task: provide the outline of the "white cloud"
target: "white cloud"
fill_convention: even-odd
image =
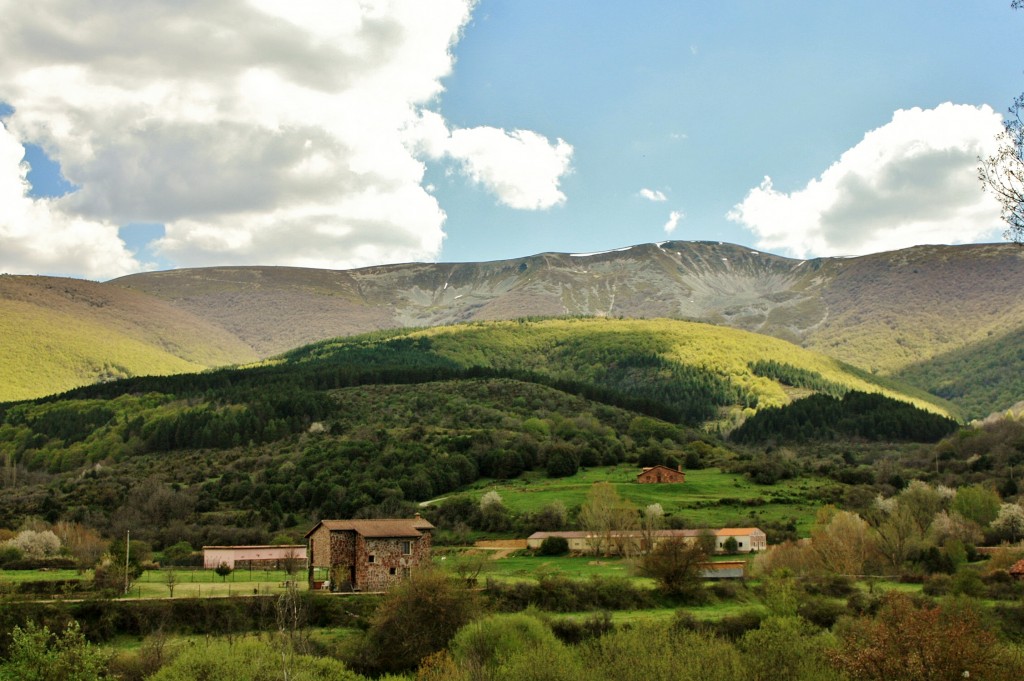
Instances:
[[[521,210],[542,210],[563,204],[566,198],[560,187],[561,179],[571,172],[573,146],[561,139],[551,142],[540,134],[525,130],[507,130],[486,126],[449,130],[443,118],[434,111],[422,111],[419,117],[404,129],[406,144],[417,152],[433,159],[451,158],[457,162],[463,174],[495,195],[501,204]]]
[[[532,210],[545,209],[565,203],[566,198],[559,185],[562,177],[570,172],[573,147],[560,138],[553,144],[543,136],[531,131],[523,130],[508,131],[490,126],[452,130],[445,152],[460,162],[464,174],[496,195],[500,203],[513,208]]]
[[[140,270],[141,266],[127,250],[118,235],[118,227],[109,223],[85,219],[64,211],[58,199],[33,199],[28,196],[27,165],[23,163],[25,149],[0,121],[0,272],[16,274],[31,274],[41,272],[82,275],[91,277],[114,276]]]
[[[343,2],[324,0],[284,3],[273,0],[135,0],[126,4],[101,0],[0,0],[0,101],[14,106],[7,125],[17,141],[37,143],[60,164],[64,176],[79,189],[59,200],[61,213],[95,225],[164,222],[167,235],[155,245],[156,253],[179,266],[233,262],[348,267],[384,262],[434,259],[441,249],[445,213],[423,184],[424,166],[416,154],[437,151],[424,146],[423,121],[432,121],[444,152],[459,160],[469,177],[494,191],[505,205],[540,209],[565,201],[557,182],[567,170],[572,147],[561,140],[551,144],[537,133],[483,127],[449,132],[441,116],[422,112],[434,103],[452,66],[451,48],[469,18],[474,0]],[[65,237],[47,223],[33,226],[40,243]],[[4,236],[0,252],[11,252]]]
[[[673,210],[670,214],[668,219],[664,226],[664,231],[670,236],[676,229],[679,223],[685,216],[681,211],[677,211]]]
[[[652,190],[648,188],[643,188],[639,191],[639,195],[643,198],[653,202],[663,202],[667,200],[667,198],[665,194],[659,190]]]
[[[1001,126],[1001,117],[986,105],[979,107],[946,103],[932,109],[896,110],[890,123],[867,133],[861,142],[841,155],[840,159],[802,189],[789,193],[777,191],[768,177],[727,215],[758,235],[758,248],[782,250],[798,257],[861,254],[901,248],[924,243],[964,243],[998,235],[999,209],[993,198],[983,192],[977,178],[977,158],[990,154]]]

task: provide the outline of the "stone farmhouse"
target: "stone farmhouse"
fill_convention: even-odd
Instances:
[[[214,569],[224,563],[231,569],[290,569],[295,570],[304,568],[306,564],[306,545],[252,545],[248,546],[203,546],[203,564],[205,569]]]
[[[762,551],[768,547],[765,533],[757,528],[722,528],[712,529],[657,530],[647,535],[639,530],[617,531],[604,535],[583,531],[536,532],[526,539],[528,548],[538,549],[547,537],[561,537],[567,540],[570,551],[574,553],[592,553],[601,552],[612,554],[623,552],[630,553],[639,553],[648,537],[655,546],[662,540],[680,538],[692,543],[705,534],[713,535],[717,552],[725,552],[725,542],[731,537],[737,541],[736,552],[743,553]]]
[[[676,469],[661,465],[643,468],[641,473],[637,474],[637,483],[685,483],[685,474],[681,466]]]
[[[308,578],[311,589],[327,589],[333,591],[385,591],[420,567],[430,563],[433,525],[418,515],[413,519],[322,520],[305,535],[308,543]]]

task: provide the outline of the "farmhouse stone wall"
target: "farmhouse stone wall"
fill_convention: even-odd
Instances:
[[[325,521],[307,535],[310,549],[309,574],[310,584],[314,584],[314,568],[327,568],[331,590],[356,589],[366,591],[384,591],[410,575],[414,569],[429,562],[432,541],[430,524],[417,519],[416,521]],[[400,536],[389,536],[393,532]],[[409,522],[416,522],[411,528]]]

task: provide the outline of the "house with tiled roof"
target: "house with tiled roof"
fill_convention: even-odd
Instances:
[[[1019,580],[1024,580],[1024,558],[1014,564],[1009,569],[1009,573],[1014,577]]]
[[[334,591],[385,591],[410,575],[420,567],[429,564],[430,558],[433,525],[418,515],[413,519],[322,520],[307,533],[308,577],[311,589],[328,589]]]
[[[637,477],[637,483],[685,483],[685,473],[680,465],[676,469],[661,465],[657,465],[650,467],[644,467]]]

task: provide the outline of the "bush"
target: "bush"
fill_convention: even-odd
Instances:
[[[953,579],[948,574],[938,573],[929,576],[925,580],[922,589],[923,593],[930,596],[943,596],[951,592]]]
[[[400,584],[388,594],[374,613],[360,653],[359,666],[370,672],[401,672],[414,668],[423,658],[446,647],[456,632],[479,614],[480,605],[476,594],[444,573],[422,570],[413,574],[412,578]]]
[[[601,637],[615,630],[615,626],[612,620],[610,611],[603,611],[588,616],[582,621],[571,619],[557,619],[551,622],[551,628],[555,636],[565,644],[576,645],[584,641]]]
[[[283,641],[269,646],[266,641],[249,638],[232,642],[216,640],[184,647],[169,664],[149,678],[153,681],[191,681],[195,679],[231,679],[235,681],[260,681],[273,678],[285,678],[297,681],[311,681],[323,679],[342,681],[361,681],[361,677],[347,669],[341,662],[327,658],[296,654]]]
[[[552,536],[544,539],[538,551],[539,555],[546,556],[554,556],[567,554],[569,550],[568,540],[563,537],[558,537]]]
[[[635,587],[630,581],[624,578],[592,577],[586,581],[569,579],[565,577],[544,575],[535,583],[520,582],[516,583],[506,583],[488,579],[484,593],[500,611],[520,611],[532,606],[550,612],[576,612],[580,611],[641,609],[653,607],[656,600],[654,591]]]
[[[756,611],[747,611],[736,615],[724,617],[717,622],[710,625],[710,629],[719,636],[736,641],[749,631],[754,630],[760,627],[762,622],[762,614]]]
[[[808,597],[801,602],[797,609],[797,614],[812,624],[823,629],[830,629],[835,623],[846,611],[845,605],[820,597]]]

